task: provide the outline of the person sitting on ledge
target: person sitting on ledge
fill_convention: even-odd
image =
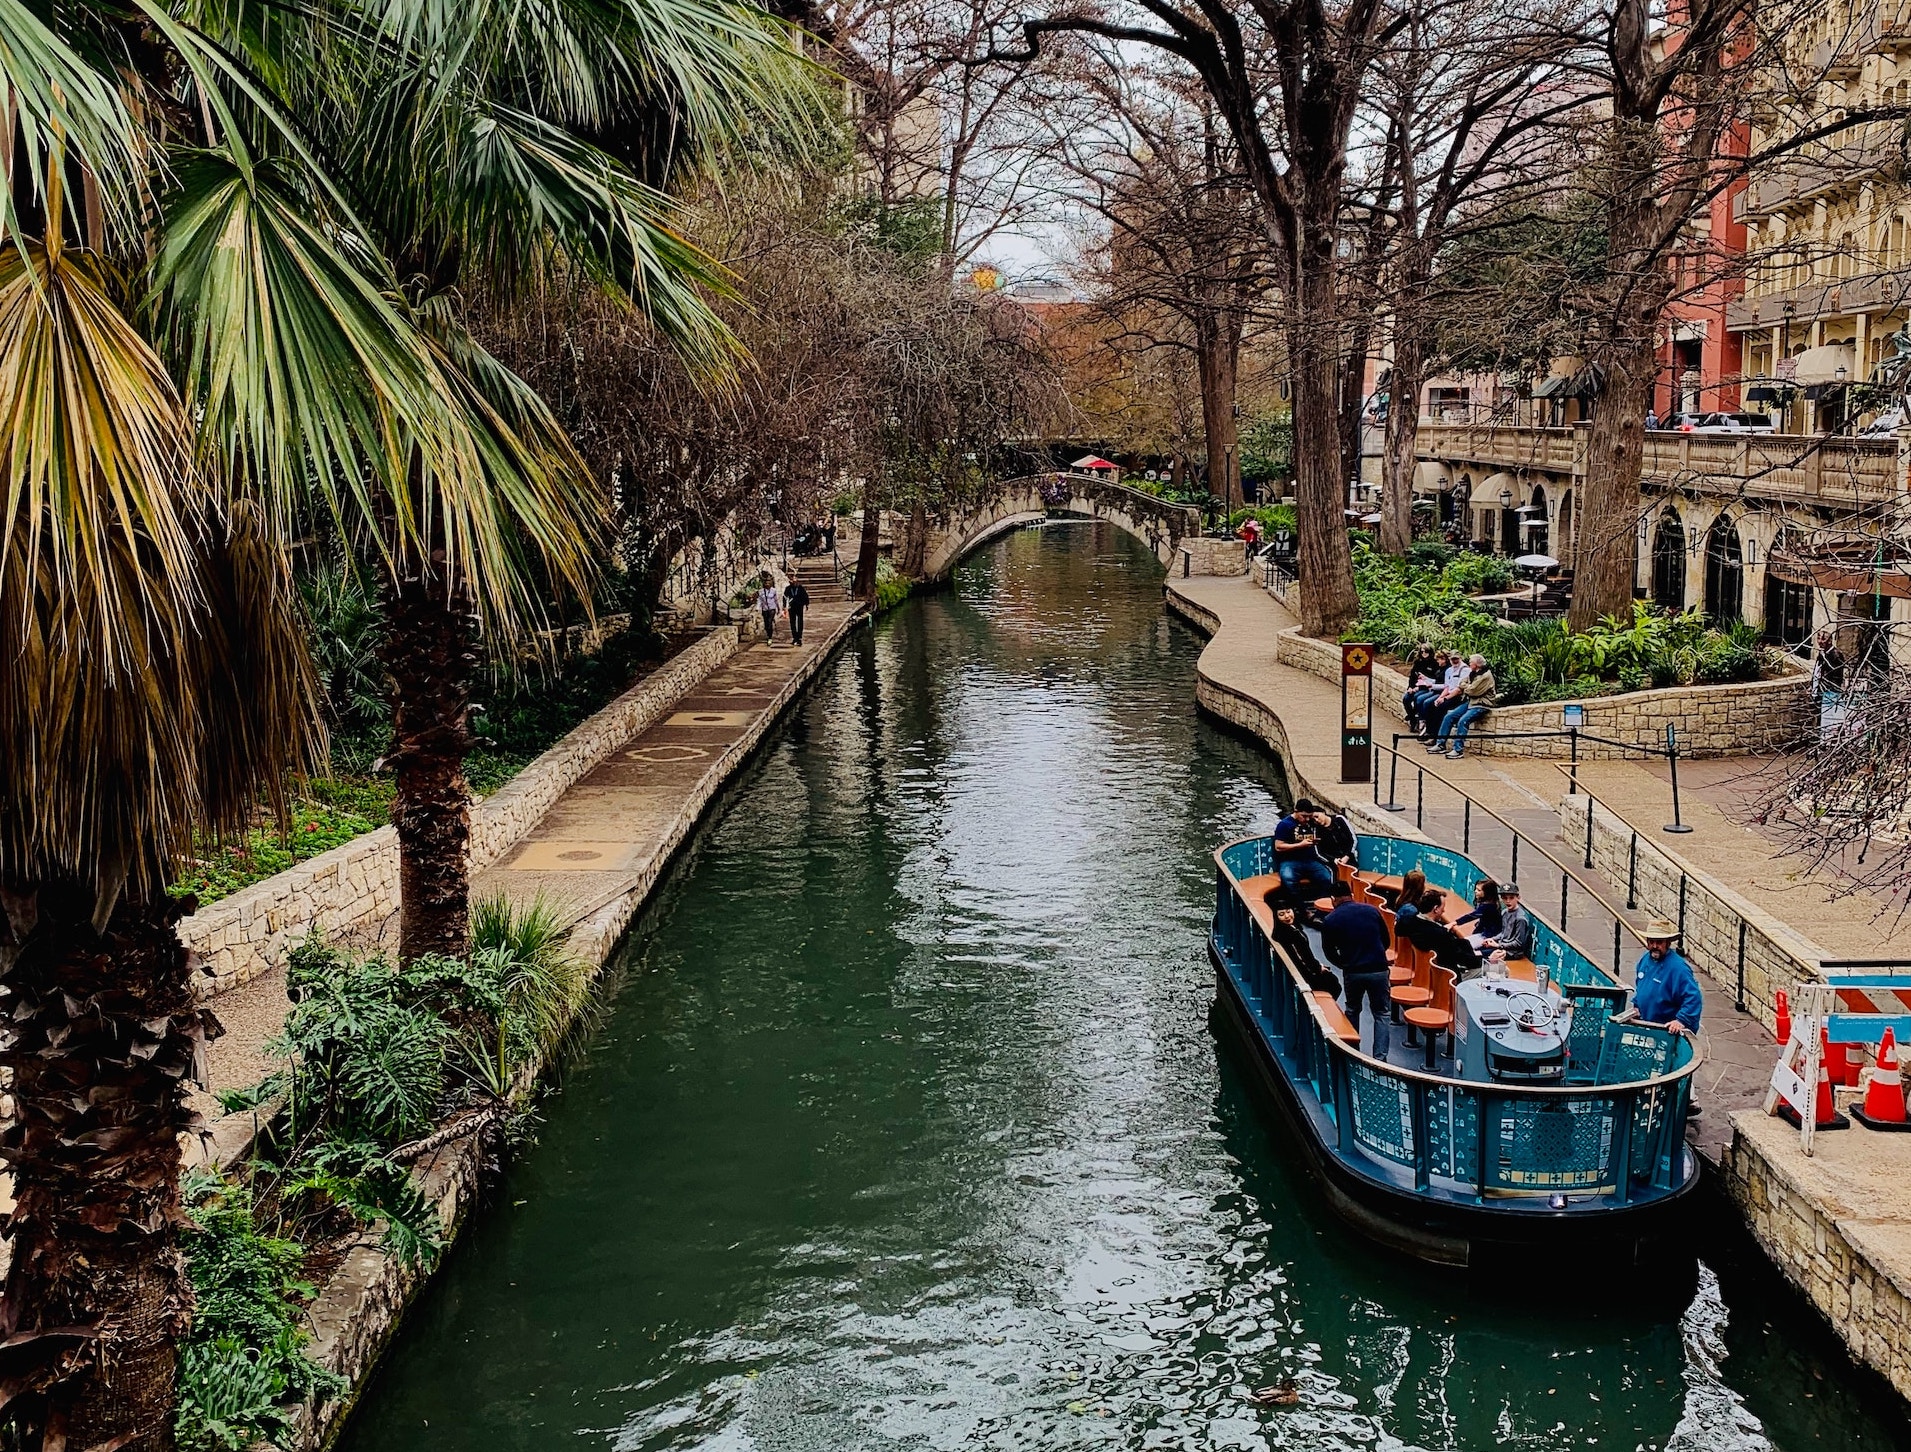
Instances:
[[[1410,729],[1417,728],[1419,720],[1417,698],[1421,691],[1436,687],[1440,680],[1444,665],[1430,645],[1422,642],[1416,648],[1406,663],[1406,676],[1409,684],[1402,701],[1403,714]]]

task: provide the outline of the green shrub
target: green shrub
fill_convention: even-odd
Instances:
[[[1228,516],[1228,527],[1230,531],[1237,530],[1245,520],[1252,518],[1258,522],[1265,536],[1284,529],[1291,537],[1298,532],[1297,514],[1294,506],[1285,504],[1253,506],[1235,510]]]
[[[912,582],[906,577],[896,572],[888,558],[878,559],[874,614],[879,615],[899,604],[911,594]]]
[[[304,1350],[309,1341],[301,1316],[316,1292],[301,1276],[306,1250],[297,1241],[265,1233],[257,1221],[251,1187],[202,1172],[189,1174],[183,1193],[191,1223],[181,1240],[196,1303],[190,1330],[181,1343],[175,1435],[183,1452],[232,1452],[290,1431],[289,1416],[296,1402],[313,1395],[340,1395],[346,1381],[311,1361]]]

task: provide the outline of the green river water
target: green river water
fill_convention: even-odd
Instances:
[[[1370,1248],[1325,1211],[1267,1105],[1210,1022],[1216,991],[1203,948],[1217,841],[1272,827],[1287,792],[1277,763],[1197,719],[1191,695],[1199,638],[1164,615],[1155,560],[1124,534],[1086,523],[1018,533],[971,558],[952,591],[913,600],[856,637],[726,796],[622,951],[600,1026],[549,1100],[537,1144],[515,1163],[415,1309],[346,1435],[349,1452],[710,1449],[1297,1448],[1886,1449],[1910,1446],[1894,1409],[1851,1372],[1743,1250],[1722,1210],[1705,1208],[1690,1269],[1648,1280],[1537,1257],[1471,1278],[1431,1272]],[[1261,1408],[1246,1393],[1290,1375],[1301,1405]]]

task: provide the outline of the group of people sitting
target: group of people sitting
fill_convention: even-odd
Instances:
[[[1418,646],[1408,662],[1407,675],[1410,685],[1403,697],[1403,714],[1431,754],[1443,754],[1450,759],[1462,758],[1469,729],[1491,708],[1498,685],[1483,656],[1437,650],[1424,643]]]

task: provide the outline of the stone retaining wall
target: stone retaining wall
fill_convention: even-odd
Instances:
[[[1911,1287],[1887,1270],[1893,1244],[1902,1244],[1901,1227],[1884,1222],[1868,1227],[1863,1211],[1840,1216],[1837,1203],[1802,1187],[1760,1142],[1774,1132],[1796,1138],[1796,1131],[1753,1110],[1734,1115],[1735,1134],[1721,1165],[1721,1181],[1764,1251],[1821,1313],[1856,1361],[1880,1373],[1901,1396],[1911,1397]],[[1875,1252],[1865,1239],[1870,1227],[1888,1238]]]
[[[1196,535],[1180,540],[1177,557],[1169,566],[1171,573],[1181,577],[1200,576],[1233,576],[1245,574],[1247,569],[1246,546],[1244,541],[1237,539],[1220,539]]]
[[[398,909],[398,843],[392,827],[382,827],[214,902],[180,923],[180,937],[199,960],[202,996],[213,997],[269,971],[295,942],[315,929],[332,936],[385,917]],[[604,760],[618,743],[647,728],[675,701],[737,650],[737,631],[728,625],[714,629],[573,730],[490,797],[473,806],[470,870],[481,871],[539,820],[564,791]]]
[[[1743,755],[1772,751],[1796,741],[1815,726],[1816,711],[1807,676],[1801,673],[1766,681],[1657,689],[1584,699],[1586,732],[1636,746],[1663,748],[1667,723],[1675,725],[1682,754],[1697,757]],[[1297,627],[1282,633],[1275,652],[1279,661],[1336,683],[1341,679],[1339,646],[1307,636]],[[1483,732],[1564,732],[1564,701],[1496,707],[1477,729]],[[1562,737],[1471,738],[1468,750],[1487,756],[1544,758],[1566,755]],[[1373,673],[1376,705],[1397,720],[1408,680],[1400,669],[1377,662]],[[1586,760],[1625,758],[1627,751],[1581,738],[1580,757]]]
[[[1651,836],[1636,833],[1627,822],[1582,793],[1563,797],[1558,807],[1562,838],[1583,853],[1590,812],[1593,867],[1620,891],[1631,881],[1633,898],[1642,912],[1683,924],[1682,952],[1695,966],[1732,992],[1737,988],[1742,943],[1746,1009],[1775,1032],[1773,992],[1802,980],[1818,979],[1824,950],[1750,900],[1690,866]]]

